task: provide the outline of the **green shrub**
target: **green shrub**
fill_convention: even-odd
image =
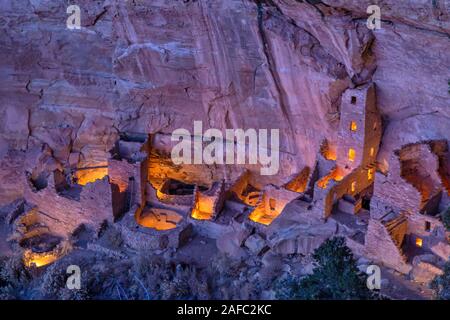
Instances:
[[[306,276],[300,280],[294,277],[289,277],[279,282],[276,291],[276,297],[282,299],[303,299],[307,300],[314,299],[346,300],[353,299],[370,299],[374,297],[371,291],[367,288],[366,281],[366,276],[358,271],[356,262],[350,249],[345,244],[345,239],[340,237],[326,240],[318,249],[313,252],[313,257],[317,265],[312,274]]]
[[[444,273],[442,275],[435,277],[431,284],[431,288],[435,290],[435,294],[437,299],[442,300],[450,300],[450,262],[448,261],[445,265],[444,269]]]

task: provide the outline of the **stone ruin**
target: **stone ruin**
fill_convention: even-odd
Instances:
[[[270,249],[279,254],[309,254],[331,235],[342,235],[346,237],[348,246],[356,253],[423,282],[442,272],[442,265],[450,256],[449,235],[436,213],[449,206],[449,152],[447,140],[426,141],[405,145],[391,156],[388,169],[382,167],[376,162],[382,134],[382,121],[377,109],[375,84],[346,90],[342,98],[338,135],[335,141],[324,141],[317,155],[314,168],[306,166],[282,185],[262,184],[255,173],[245,169],[234,179],[206,180],[201,173],[181,174],[162,153],[155,157],[154,136],[138,133],[123,132],[105,160],[98,166],[67,168],[45,163],[46,156],[40,156],[39,166],[27,174],[27,187],[22,201],[18,201],[8,217],[8,222],[13,232],[9,239],[24,250],[24,259],[28,265],[42,266],[54,261],[68,252],[83,230],[93,230],[94,234],[106,223],[115,225],[129,248],[154,250],[177,249],[188,243],[196,233],[216,240],[219,250],[233,256],[242,257],[244,248],[257,255],[262,255]]]

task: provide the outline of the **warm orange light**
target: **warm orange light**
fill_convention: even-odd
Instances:
[[[333,160],[333,161],[337,159],[337,152],[336,147],[327,142],[326,140],[321,146],[320,148],[320,152],[325,159],[329,160]]]
[[[352,121],[351,120],[350,126],[350,130],[353,131],[357,131],[357,126],[356,122]]]
[[[415,242],[417,247],[422,247],[423,245],[423,240],[420,238],[416,238],[416,241]]]
[[[201,220],[209,220],[213,217],[214,213],[214,203],[215,203],[213,198],[203,196],[196,199],[196,202],[191,214],[191,215],[194,219]]]
[[[303,193],[306,190],[310,174],[311,171],[309,167],[305,167],[300,173],[300,174],[291,181],[287,183],[285,187],[287,190],[299,193]]]
[[[97,180],[102,179],[107,175],[108,175],[108,168],[103,168],[89,169],[83,170],[79,170],[76,175],[78,180],[77,179],[77,183],[84,186],[85,185],[89,183],[91,183]]]
[[[264,211],[257,208],[249,215],[249,219],[253,221],[267,226],[268,225],[274,220],[277,215],[275,216],[266,215]]]
[[[372,168],[370,168],[367,173],[368,179],[369,181],[373,179],[374,171],[374,169]]]
[[[137,218],[137,223],[144,227],[155,229],[159,231],[170,230],[176,228],[178,223],[182,220],[182,216],[173,211],[169,210],[161,209],[152,209],[148,212],[146,212]]]
[[[348,157],[349,161],[353,162],[355,160],[356,154],[355,150],[351,148],[350,148],[348,152]]]
[[[335,169],[331,171],[328,175],[320,179],[317,183],[320,188],[325,189],[326,189],[328,184],[330,180],[339,181],[340,181],[345,177],[339,168],[335,168]]]
[[[30,267],[34,266],[37,267],[41,267],[49,264],[57,260],[58,259],[58,255],[57,254],[53,252],[43,253],[35,253],[30,250],[26,250],[23,258],[25,266]]]
[[[356,183],[354,180],[351,184],[351,191],[354,192],[355,192],[356,188]]]
[[[195,208],[192,210],[191,217],[197,220],[210,220],[212,215],[210,213],[199,211],[199,210]]]
[[[324,155],[325,159],[329,160],[333,160],[333,161],[337,159],[337,155],[336,150],[330,148],[328,149],[323,152],[323,157]]]
[[[371,157],[374,156],[374,151],[375,151],[373,147],[371,148],[370,149],[370,155]]]
[[[284,208],[284,207],[290,202],[282,199],[277,199],[270,197],[269,199],[265,194],[259,203],[257,207],[249,214],[249,219],[257,223],[262,224],[268,226],[280,215]]]

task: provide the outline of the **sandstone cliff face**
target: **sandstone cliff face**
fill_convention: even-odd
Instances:
[[[42,143],[48,144],[59,166],[75,161],[81,166],[104,163],[119,131],[149,132],[167,138],[176,127],[192,130],[193,120],[202,120],[205,128],[279,128],[281,135],[281,169],[276,182],[283,182],[307,165],[312,166],[321,142],[325,138],[332,142],[336,139],[341,97],[345,90],[372,81],[377,84],[378,106],[384,118],[384,134],[378,160],[387,169],[391,153],[405,144],[430,139],[449,139],[450,115],[448,85],[448,72],[450,65],[450,6],[447,1],[410,1],[401,4],[393,0],[381,2],[382,29],[371,32],[366,26],[366,6],[381,1],[211,0],[176,0],[98,1],[80,0],[82,30],[66,29],[66,0],[0,0],[0,146],[2,184],[0,190],[2,204],[21,195],[21,174],[34,165],[7,149],[27,151],[41,148]]]

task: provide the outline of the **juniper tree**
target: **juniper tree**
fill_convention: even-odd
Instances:
[[[276,290],[277,298],[308,299],[330,299],[334,300],[361,299],[370,299],[374,297],[372,293],[366,286],[366,276],[359,271],[355,260],[351,251],[345,244],[345,239],[341,237],[337,237],[326,241],[318,248],[314,251],[313,256],[316,266],[312,273],[301,279],[293,277],[281,281],[277,287],[284,289]]]

